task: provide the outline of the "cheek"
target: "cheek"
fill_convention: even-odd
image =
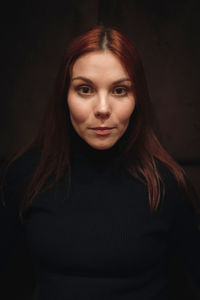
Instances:
[[[88,117],[89,112],[88,111],[87,107],[72,97],[71,98],[69,93],[68,100],[68,106],[70,114],[71,119],[72,119],[76,122],[81,123],[85,121]]]
[[[127,125],[129,122],[131,116],[135,108],[135,102],[131,102],[131,103],[128,104],[130,105],[122,106],[120,110],[118,110],[118,120],[123,124]]]

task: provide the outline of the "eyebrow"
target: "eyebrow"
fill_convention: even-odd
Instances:
[[[72,78],[72,81],[77,80],[82,80],[91,84],[93,84],[93,82],[89,79],[85,77],[81,76],[76,76],[78,77]],[[130,82],[132,81],[128,78],[124,78],[120,79],[112,83],[112,84],[116,84],[126,81],[130,81]]]

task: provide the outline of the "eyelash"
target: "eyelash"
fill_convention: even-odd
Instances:
[[[82,91],[80,90],[86,88],[90,90],[92,92],[90,94],[94,92],[94,89],[89,86],[85,85],[81,85],[83,86],[78,86],[76,89],[77,92],[82,95],[86,96],[90,93],[85,93]]]
[[[122,86],[118,86],[114,88],[113,91],[119,89],[123,90],[124,91],[120,94],[115,94],[115,96],[120,97],[128,96],[127,95],[129,91],[129,88],[127,87]]]
[[[129,88],[124,86],[118,86],[113,88],[112,93],[113,95],[119,97],[123,97],[127,96],[128,92],[129,92]],[[91,87],[86,85],[83,85],[76,87],[76,91],[82,96],[86,96],[90,95],[94,93],[94,89]],[[118,94],[113,92],[117,90],[118,89],[124,90],[123,91],[121,94]],[[87,89],[91,92],[85,93],[83,91],[84,87],[85,88]]]

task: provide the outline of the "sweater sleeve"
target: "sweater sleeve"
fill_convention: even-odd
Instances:
[[[20,221],[18,207],[19,207],[19,203],[24,194],[25,188],[30,180],[33,169],[35,166],[36,156],[31,153],[26,153],[19,158],[10,165],[6,173],[5,182],[3,182],[3,176],[5,172],[1,171],[0,178],[0,184],[1,188],[0,193],[0,254],[0,273],[4,270],[15,247],[18,240],[24,239],[24,230],[23,226]]]
[[[173,219],[169,237],[170,247],[172,252],[177,260],[185,269],[191,276],[200,289],[200,230],[199,225],[197,221],[197,215],[191,205],[189,201],[185,196],[181,189],[176,184],[172,184],[169,188],[169,192],[168,196],[172,202],[171,210],[173,206]],[[199,198],[196,199],[197,204],[199,204]]]

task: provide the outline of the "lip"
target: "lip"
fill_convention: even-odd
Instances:
[[[96,127],[91,129],[98,130],[106,130],[113,129],[113,127],[109,127],[99,126],[101,127]]]
[[[109,127],[102,126],[93,128],[90,129],[94,130],[97,135],[109,135],[114,127]]]

